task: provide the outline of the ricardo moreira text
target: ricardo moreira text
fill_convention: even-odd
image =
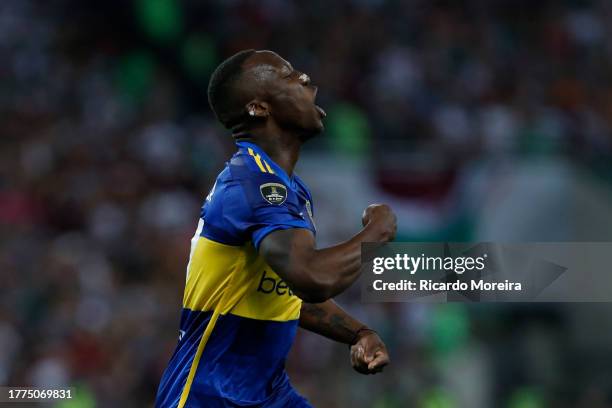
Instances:
[[[488,257],[487,253],[477,257],[468,256],[457,257],[426,256],[422,254],[416,257],[405,254],[397,254],[392,257],[374,257],[373,262],[372,272],[377,275],[383,274],[385,271],[396,270],[406,271],[413,275],[419,271],[452,271],[460,276],[467,271],[481,271],[485,269],[485,262]],[[428,279],[421,279],[418,283],[404,279],[397,282],[388,282],[378,279],[373,282],[373,287],[375,291],[396,290],[406,290],[435,291],[496,290],[506,291],[511,290],[522,291],[522,283],[505,280],[501,282],[487,282],[481,279],[477,280],[471,280],[469,284],[458,280],[454,282],[438,282]]]

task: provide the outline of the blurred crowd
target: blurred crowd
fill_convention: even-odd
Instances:
[[[77,388],[78,398],[59,407],[136,407],[152,405],[158,381],[176,343],[189,240],[196,226],[201,203],[233,148],[230,135],[216,123],[205,100],[208,75],[224,58],[244,48],[273,49],[310,76],[319,87],[319,102],[328,112],[325,135],[307,147],[308,157],[350,158],[368,163],[374,188],[402,200],[436,206],[457,188],[463,169],[477,162],[498,162],[517,157],[558,155],[586,167],[595,177],[612,182],[612,3],[605,0],[519,0],[413,1],[355,0],[302,2],[278,0],[146,0],[91,2],[64,0],[2,0],[0,10],[0,264],[0,385]],[[611,407],[610,344],[583,342],[581,349],[567,314],[570,306],[361,304],[357,287],[339,300],[351,312],[380,329],[391,350],[393,363],[383,375],[365,378],[351,371],[346,347],[301,332],[288,362],[292,381],[317,407],[428,408],[476,408]],[[323,200],[315,212],[332,212],[334,207]],[[316,190],[320,180],[301,175]],[[345,228],[333,236],[347,236],[356,230]],[[329,173],[337,163],[325,161]],[[452,232],[440,239],[458,239]]]

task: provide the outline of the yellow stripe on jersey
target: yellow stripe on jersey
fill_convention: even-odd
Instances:
[[[200,236],[191,254],[187,279],[183,301],[183,307],[195,311],[213,311],[213,314],[201,338],[179,401],[178,408],[183,408],[186,402],[203,352],[213,330],[219,315],[231,314],[247,318],[271,321],[287,321],[299,319],[302,301],[290,291],[287,284],[275,273],[249,242],[242,246],[233,246],[222,244]]]
[[[216,310],[212,316],[203,334],[199,344],[187,377],[186,382],[181,394],[177,408],[184,408],[189,395],[190,390],[202,355],[206,344],[211,335],[219,315],[219,314]]]
[[[235,305],[229,313],[234,315],[252,319],[283,322],[299,319],[302,301],[298,297],[293,294],[286,283],[275,273],[270,268],[266,268],[257,272],[255,279],[251,280],[250,285],[245,296]]]
[[[273,170],[265,160],[263,160],[263,162],[265,165],[265,166],[269,173],[274,174],[276,173]]]
[[[248,153],[252,156],[253,156],[258,166],[262,172],[266,173],[266,169],[264,167],[262,163],[262,159],[261,159],[260,155],[255,153],[252,148],[248,148]]]
[[[239,247],[222,244],[200,236],[192,254],[183,302],[183,307],[196,311],[215,311],[225,293],[228,297],[219,314],[231,314],[254,319],[280,321],[299,319],[301,300],[291,292],[288,286],[269,266],[250,243]]]
[[[211,311],[219,304],[223,294],[227,292],[230,281],[245,265],[246,252],[243,247],[225,245],[200,236],[197,242],[191,257],[183,301],[183,307],[196,311]]]

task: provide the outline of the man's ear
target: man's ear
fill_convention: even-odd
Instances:
[[[245,107],[247,113],[250,117],[257,118],[267,118],[270,114],[270,106],[268,103],[255,99],[247,103]]]

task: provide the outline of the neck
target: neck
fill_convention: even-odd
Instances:
[[[284,132],[279,129],[274,130],[268,129],[250,129],[252,130],[241,132],[235,132],[233,136],[237,141],[249,141],[256,144],[278,165],[291,177],[295,166],[299,157],[300,149],[302,143],[298,135],[288,132]]]

